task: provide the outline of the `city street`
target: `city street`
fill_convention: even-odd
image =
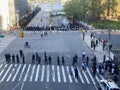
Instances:
[[[89,90],[87,89],[93,90],[97,90],[97,85],[99,81],[102,77],[97,74],[94,78],[93,75],[91,68],[91,60],[94,56],[93,52],[82,39],[82,33],[77,31],[60,31],[58,32],[55,30],[51,32],[47,30],[47,36],[43,34],[45,31],[24,31],[25,36],[26,37],[22,38],[19,36],[19,32],[16,33],[17,38],[16,36],[13,40],[12,39],[10,44],[6,46],[4,50],[0,55],[1,62],[0,67],[1,72],[0,73],[0,90],[34,90],[32,89],[39,90],[60,90],[64,89],[73,90]],[[44,26],[49,25],[49,12],[41,11],[33,19],[28,25],[29,26]],[[23,64],[23,59],[19,56],[19,63],[16,59],[16,56],[14,61],[10,60],[8,63],[5,59],[5,54],[10,54],[11,56],[16,55],[20,56],[19,50],[22,50],[24,55],[25,55],[25,60]],[[87,56],[89,57],[89,67],[85,69],[87,70],[82,70],[81,65],[85,60],[82,60],[82,52],[85,51]],[[62,17],[58,18],[57,17],[52,20],[52,25],[53,25],[57,26]],[[37,52],[39,54],[38,55],[41,59],[39,63],[38,60],[33,60],[33,53],[35,56]],[[51,56],[51,63],[46,63],[45,58],[45,51],[47,57]],[[78,57],[77,62],[74,67],[73,62],[73,58],[76,54]],[[25,42],[29,42],[30,48],[24,48]],[[76,78],[75,73],[75,67],[77,68],[78,72],[78,79]],[[62,57],[64,57],[64,64],[62,64]],[[43,21],[41,23],[40,20],[42,17]],[[60,60],[59,61],[59,65],[58,62],[58,55]],[[42,33],[44,37],[40,37]],[[90,33],[86,33],[87,36]],[[42,15],[45,14],[44,16]]]
[[[91,58],[93,57],[93,53],[83,41],[80,32],[76,31],[66,32],[62,32],[62,31],[58,33],[54,31],[55,32],[50,33],[50,32],[47,34],[49,35],[42,38],[40,36],[40,32],[38,33],[28,33],[28,35],[26,31],[26,36],[23,38],[18,37],[13,41],[8,46],[3,52],[0,56],[0,57],[3,61],[4,58],[4,62],[0,64],[0,70],[1,68],[0,77],[0,89],[3,90],[32,90],[34,89],[39,90],[40,87],[43,90],[55,90],[53,89],[59,90],[66,89],[73,90],[77,90],[81,89],[88,90],[88,88],[91,90],[96,90],[96,84],[97,84],[92,75],[90,68],[86,68],[88,69],[85,71],[81,69],[81,63],[83,62],[81,59],[82,55],[81,55],[83,50],[85,50],[87,55]],[[9,62],[11,63],[7,64],[6,63],[4,55],[5,53],[16,54],[18,53],[19,55],[19,50],[22,49],[25,54],[25,64],[22,63],[22,59],[20,59],[20,63],[16,63]],[[75,54],[79,55],[78,56],[78,63],[76,64],[79,74],[79,79],[77,79],[75,78],[75,74],[71,75],[70,76],[69,69],[70,68],[71,68],[74,74],[74,68],[72,65],[72,59]],[[41,55],[41,62],[39,65],[36,61],[33,65],[32,60],[32,56],[33,52],[35,54],[37,51],[40,57]],[[45,50],[48,56],[50,55],[52,56],[52,60],[50,65],[44,63],[44,59],[43,56]],[[31,47],[29,48],[24,48],[24,44],[27,40],[28,41]],[[65,65],[62,65],[61,62],[61,56],[64,56],[65,60]],[[57,65],[57,56],[60,56],[60,65]],[[98,78],[99,78],[99,76],[95,76]]]

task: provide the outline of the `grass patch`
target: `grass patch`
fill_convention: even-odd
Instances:
[[[108,28],[116,30],[120,30],[120,21],[110,20],[91,20],[93,21],[89,21],[89,24],[95,27],[95,28],[106,29],[110,29]]]

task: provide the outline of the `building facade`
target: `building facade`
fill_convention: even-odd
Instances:
[[[0,30],[7,30],[9,21],[9,15],[8,4],[7,0],[0,0]]]
[[[15,12],[18,13],[19,13],[19,17],[24,16],[22,15],[26,14],[27,10],[28,10],[28,6],[29,6],[28,0],[17,0],[13,1],[15,2]]]
[[[15,5],[13,4],[15,4],[14,0],[8,0],[8,4],[9,12],[9,20],[8,24],[9,28],[13,29],[11,28],[13,28],[15,23],[16,23],[16,19],[15,16],[16,18],[15,13]]]

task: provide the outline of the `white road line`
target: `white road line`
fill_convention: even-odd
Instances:
[[[20,81],[22,77],[24,71],[26,67],[26,64],[24,64],[22,71],[20,74],[19,80],[17,81]]]
[[[23,81],[25,82],[27,79],[28,74],[31,66],[31,64],[29,64],[26,75],[25,76]]]
[[[76,77],[75,78],[75,74],[73,66],[71,67],[73,74],[74,78],[76,83],[78,83],[78,81]]]
[[[13,78],[12,81],[15,81],[16,78],[20,69],[22,65],[23,64],[20,64],[16,72],[16,73]]]
[[[95,76],[96,79],[99,84],[99,80],[97,76]]]
[[[14,68],[9,75],[6,81],[7,83],[9,81],[12,76],[12,74],[15,70]]]
[[[89,82],[88,78],[85,73],[83,69],[82,72],[83,73],[88,84],[90,84],[90,80]]]
[[[58,82],[61,82],[60,73],[59,66],[57,66],[57,72],[58,78]]]
[[[39,73],[40,65],[38,65],[37,68],[37,73],[35,78],[35,82],[37,82]]]
[[[87,68],[87,71],[94,85],[96,84],[93,78],[93,77],[90,72],[89,68]]]
[[[21,86],[21,89],[19,90],[23,90],[24,82],[23,82]]]
[[[67,66],[66,65],[68,75],[70,82],[71,83],[72,83],[72,79],[69,71],[69,67]]]
[[[13,65],[14,64],[11,64],[4,75],[0,82],[1,83],[5,78],[9,71]]]
[[[103,76],[99,74],[99,75],[101,78],[102,79],[104,80],[104,77]],[[97,67],[97,72],[99,73],[99,69]]]
[[[62,67],[62,71],[64,82],[66,82],[65,71],[64,72],[64,67],[62,65],[61,69]]]
[[[54,83],[55,81],[55,72],[54,65],[52,65],[52,77]]]
[[[3,65],[2,63],[0,66],[0,69]]]
[[[79,76],[83,84],[84,83],[85,83],[80,72],[78,67],[77,66]]]
[[[32,69],[31,77],[30,78],[30,83],[32,81],[35,69],[35,64]]]
[[[6,81],[7,83],[9,81],[12,76],[12,75],[14,72],[17,65],[16,63],[12,69],[13,70],[9,72],[9,75]],[[14,69],[14,67],[15,67],[15,68]]]
[[[42,70],[41,81],[43,81],[44,77],[44,73],[45,67],[46,66],[42,65]]]
[[[5,69],[8,65],[7,63],[4,68],[4,70],[3,68],[1,72],[0,73],[0,77],[2,75]]]
[[[49,65],[47,65],[47,82],[49,82]]]

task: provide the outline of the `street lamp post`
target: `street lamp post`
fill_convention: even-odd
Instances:
[[[111,37],[111,32],[110,34],[111,30],[109,28],[108,33],[108,41],[109,39],[108,47],[109,57],[109,61],[111,59],[110,55],[111,49],[111,41],[110,43],[111,39],[110,41]]]

